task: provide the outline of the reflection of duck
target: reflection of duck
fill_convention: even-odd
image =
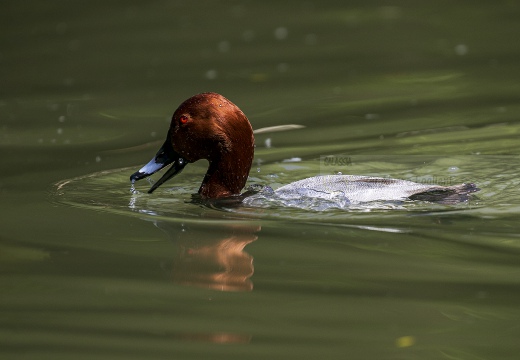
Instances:
[[[174,262],[172,274],[174,282],[180,284],[214,289],[224,291],[250,291],[254,288],[250,278],[254,273],[253,257],[244,251],[244,247],[258,238],[252,233],[260,228],[251,226],[235,227],[228,229],[225,234],[207,239],[207,231],[205,236],[196,236],[196,241],[193,235],[183,240],[179,238],[180,249]]]
[[[150,221],[167,235],[174,247],[172,254],[167,251],[163,257],[162,268],[168,271],[173,282],[178,285],[230,292],[249,292],[253,290],[253,284],[251,278],[254,272],[253,257],[243,249],[258,238],[256,233],[262,230],[260,226],[252,222],[236,221],[230,222],[200,221],[184,223],[165,221],[156,216],[145,216],[141,220]],[[221,329],[215,326],[201,328],[189,326],[185,329],[180,329],[170,335],[174,340],[208,343],[231,344],[250,343],[253,337],[250,333],[243,331],[232,332],[229,328]],[[142,208],[138,202],[132,204],[131,208],[135,211],[142,212],[149,207]],[[169,255],[173,255],[172,267],[166,266],[170,264]],[[212,292],[207,292],[210,301],[213,297]],[[201,313],[201,319],[206,315]]]
[[[252,128],[246,116],[237,106],[219,94],[213,93],[202,93],[188,99],[174,112],[166,141],[153,159],[130,177],[132,182],[146,177],[171,164],[171,168],[150,188],[149,193],[180,172],[189,163],[206,158],[209,162],[209,166],[198,193],[204,198],[220,198],[238,195],[245,185],[253,158],[254,140]],[[479,190],[472,183],[452,186],[440,186],[416,183],[402,180],[348,175],[330,175],[314,177],[295,182],[277,189],[273,195],[290,199],[298,197],[329,199],[341,196],[348,202],[359,202],[379,200],[403,200],[407,198],[431,201],[452,202],[467,200],[468,194]]]
[[[262,230],[258,224],[239,222],[227,223],[202,222],[193,227],[189,224],[154,220],[154,225],[167,234],[175,248],[175,252],[171,272],[172,281],[178,284],[224,291],[253,291],[253,285],[251,278],[254,272],[253,257],[243,249],[258,238],[256,233]]]

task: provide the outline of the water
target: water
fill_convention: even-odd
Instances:
[[[519,6],[511,1],[491,4],[399,3],[257,3],[208,2],[201,14],[199,5],[180,2],[82,4],[65,2],[5,2],[0,13],[0,162],[3,174],[0,178],[0,358],[29,359],[269,358],[438,359],[514,359],[518,358],[520,274],[518,167],[519,161],[519,48],[514,36],[519,31]],[[195,197],[208,163],[189,164],[183,172],[150,195],[143,179],[131,193],[129,177],[153,156],[164,140],[172,111],[186,98],[201,91],[218,91],[244,110],[255,129],[292,124],[299,125],[256,134],[255,161],[247,183],[277,187],[312,175],[337,173],[388,177],[442,185],[473,182],[482,190],[465,203],[452,206],[408,201],[394,206],[312,211],[273,204],[266,208],[237,206],[234,202],[202,203]]]

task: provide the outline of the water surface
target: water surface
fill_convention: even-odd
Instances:
[[[520,243],[518,178],[520,114],[519,47],[515,37],[519,30],[519,5],[507,1],[490,4],[434,2],[427,3],[333,2],[221,2],[83,3],[5,2],[0,13],[0,162],[3,174],[0,178],[1,225],[0,246],[0,357],[32,359],[268,358],[439,359],[517,359],[519,351]],[[302,125],[299,129],[256,134],[255,160],[248,183],[277,187],[309,176],[338,173],[389,177],[445,185],[474,181],[481,190],[468,202],[452,206],[408,201],[391,208],[363,208],[320,212],[277,206],[255,208],[226,203],[204,204],[193,200],[208,163],[200,161],[150,195],[145,180],[136,184],[137,192],[131,193],[128,177],[150,159],[163,142],[172,112],[187,97],[203,91],[219,91],[245,111],[255,129],[288,124]]]

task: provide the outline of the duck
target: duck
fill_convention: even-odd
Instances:
[[[206,158],[209,165],[198,192],[202,199],[219,199],[240,196],[246,201],[250,192],[245,196],[240,192],[245,187],[254,157],[254,136],[251,124],[246,116],[238,106],[220,94],[212,92],[205,92],[193,96],[184,101],[173,114],[165,142],[150,161],[129,177],[133,187],[136,181],[143,179],[170,165],[169,169],[147,190],[150,194],[167,181],[179,174],[187,164]],[[268,195],[290,200],[305,198],[313,198],[329,200],[341,198],[345,203],[358,203],[376,201],[388,201],[419,200],[444,203],[453,203],[467,201],[470,194],[479,190],[474,183],[465,183],[449,186],[432,185],[397,179],[357,175],[322,175],[308,178],[285,185],[275,190],[269,188]]]

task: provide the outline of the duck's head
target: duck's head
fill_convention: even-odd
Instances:
[[[147,191],[151,193],[162,184],[182,171],[186,164],[202,159],[208,159],[209,166],[198,193],[204,198],[220,198],[238,194],[245,185],[252,162],[254,151],[254,140],[252,128],[245,114],[234,104],[223,96],[216,93],[203,93],[194,96],[183,102],[173,114],[170,127],[165,142],[153,159],[129,178],[133,182],[149,176],[172,163],[172,167]]]

